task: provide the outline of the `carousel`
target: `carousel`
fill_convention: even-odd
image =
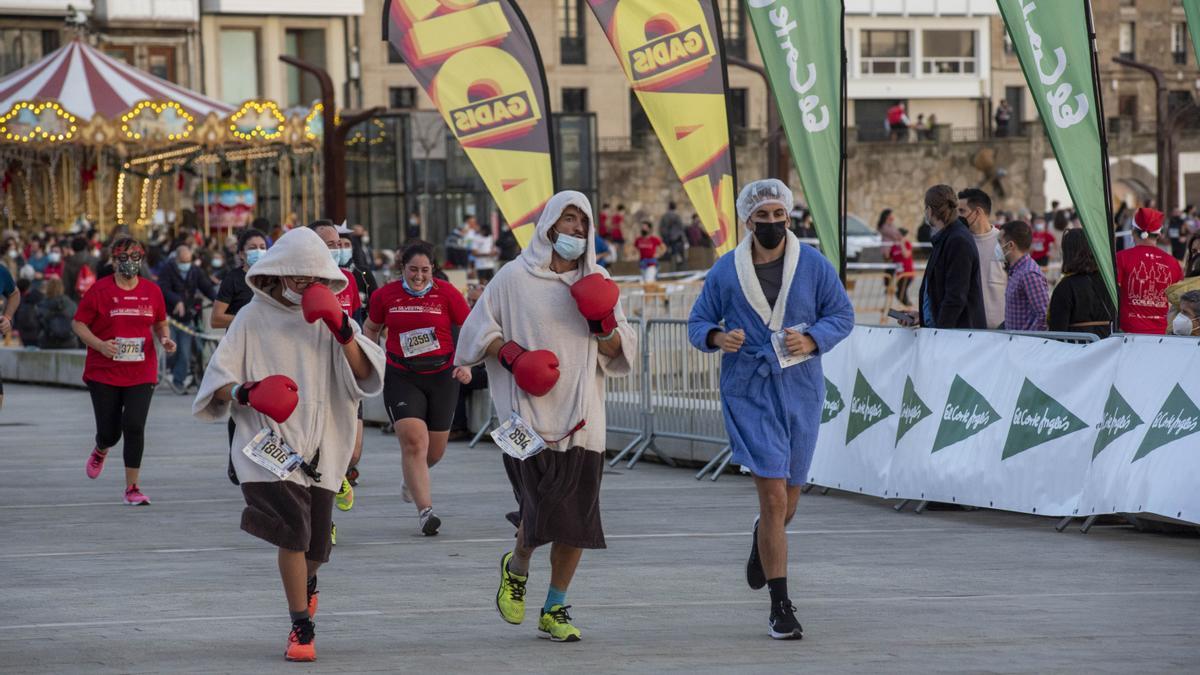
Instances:
[[[285,110],[271,100],[251,100],[235,107],[180,87],[106,55],[79,38],[0,81],[0,224],[17,229],[72,226],[85,220],[103,233],[124,225],[140,237],[153,228],[191,224],[208,234],[237,229],[261,214],[275,222],[307,222],[321,213],[321,176],[322,106]]]

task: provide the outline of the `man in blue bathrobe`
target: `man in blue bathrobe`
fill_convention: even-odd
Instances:
[[[720,383],[723,414],[735,461],[753,473],[760,504],[746,578],[752,589],[769,587],[772,604],[768,631],[774,639],[797,639],[803,634],[787,592],[787,544],[785,528],[795,514],[801,486],[806,482],[818,432],[825,391],[820,357],[850,333],[855,319],[852,306],[833,266],[814,248],[802,245],[787,227],[794,200],[788,187],[776,178],[750,182],[737,199],[737,214],[751,232],[734,251],[721,257],[711,269],[689,319],[689,340],[700,351],[723,351]]]

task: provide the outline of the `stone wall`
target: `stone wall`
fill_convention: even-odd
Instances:
[[[1032,133],[1029,137],[996,139],[981,142],[851,143],[848,149],[848,210],[873,226],[882,208],[894,209],[902,226],[914,231],[922,216],[922,200],[926,187],[945,182],[958,189],[981,185],[993,198],[996,209],[1014,210],[1024,206],[1037,210],[1043,209],[1044,160],[1050,150],[1041,133]],[[641,213],[655,222],[670,200],[678,202],[686,218],[692,211],[682,187],[656,140],[648,138],[641,148],[601,152],[599,163],[600,202],[623,203],[635,218]],[[765,176],[767,149],[760,135],[752,131],[736,149],[739,188],[748,181]],[[1004,196],[975,163],[990,156],[994,167],[1007,173],[999,181]],[[789,182],[800,199],[802,193],[794,168]]]

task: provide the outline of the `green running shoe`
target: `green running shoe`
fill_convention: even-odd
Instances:
[[[508,564],[512,557],[512,552],[507,552],[501,559],[501,580],[496,599],[496,605],[501,617],[507,622],[515,625],[523,623],[525,613],[525,600],[527,576],[520,576],[509,571]]]
[[[571,624],[571,618],[567,611],[570,606],[554,605],[549,610],[542,613],[539,623],[539,631],[545,634],[541,636],[555,642],[577,642],[581,640],[581,632]]]
[[[338,509],[342,511],[348,511],[352,509],[354,505],[354,491],[348,479],[343,478],[341,486],[335,497],[335,504]]]

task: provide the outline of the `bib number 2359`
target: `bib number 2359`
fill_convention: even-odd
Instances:
[[[505,453],[519,460],[523,460],[539,453],[546,448],[544,440],[514,412],[507,421],[491,433],[492,438]]]

